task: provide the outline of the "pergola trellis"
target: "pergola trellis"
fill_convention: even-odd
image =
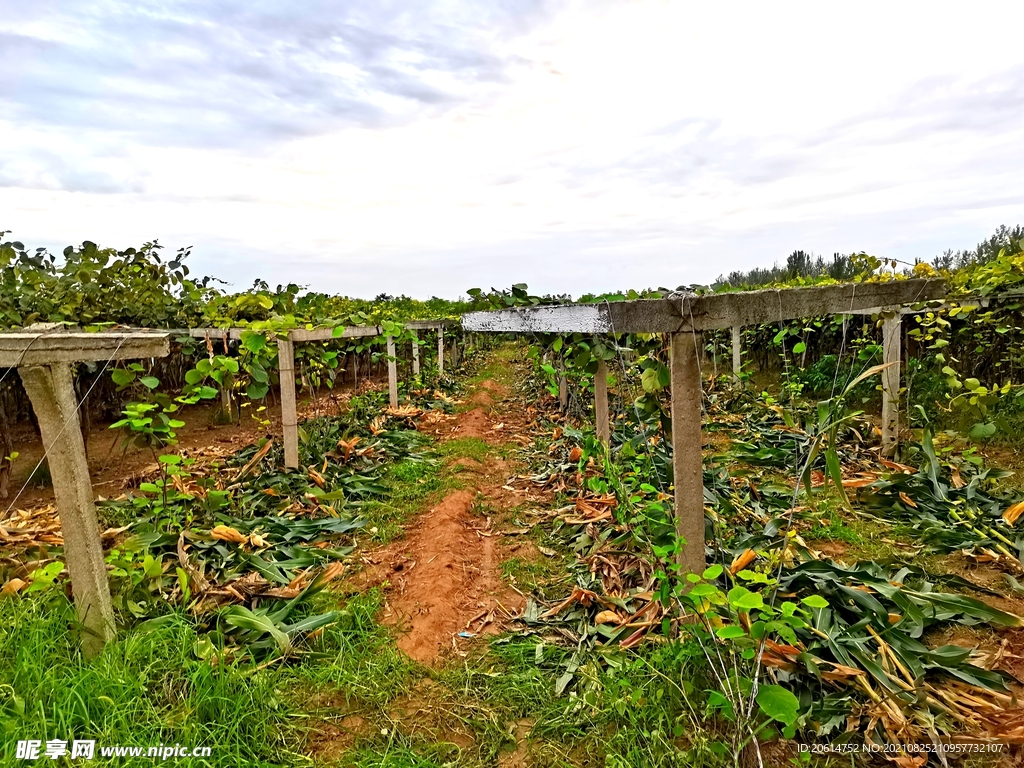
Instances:
[[[0,368],[17,369],[38,420],[44,451],[49,466],[78,619],[82,628],[82,647],[86,657],[96,656],[115,635],[115,625],[86,452],[79,416],[80,405],[74,388],[72,365],[81,362],[109,363],[118,360],[166,357],[170,352],[170,338],[186,334],[199,338],[241,339],[242,328],[165,330],[139,329],[92,332],[72,331],[62,324],[37,324],[21,331],[0,333]],[[285,460],[287,467],[298,467],[298,438],[294,368],[294,343],[383,335],[382,326],[354,327],[336,333],[335,328],[291,330],[284,339],[278,339]],[[443,373],[445,349],[443,330],[457,322],[450,320],[410,321],[403,326],[414,331],[437,329],[439,368]],[[387,335],[390,405],[398,406],[397,373],[394,338]],[[419,373],[418,344],[413,344],[413,372]]]
[[[898,396],[901,386],[902,316],[919,312],[919,310],[906,306],[879,306],[851,310],[840,314],[862,315],[878,315],[882,317],[883,362],[888,366],[882,374],[882,397],[881,440],[883,456],[890,457],[894,455],[898,445],[899,421],[899,401]],[[731,329],[733,375],[738,377],[742,369],[742,325],[734,325]],[[958,301],[956,305],[962,308],[976,309],[989,306],[992,297],[978,297]],[[947,303],[929,308],[934,311],[947,307]],[[844,336],[846,331],[846,318],[844,317]]]
[[[462,319],[463,329],[470,332],[532,334],[536,333],[591,334],[659,333],[669,335],[675,525],[678,537],[685,543],[678,560],[683,570],[699,573],[705,568],[702,457],[702,396],[700,370],[702,351],[701,332],[829,314],[846,314],[883,306],[898,319],[900,306],[941,299],[945,296],[945,282],[938,279],[912,279],[887,282],[849,284],[702,295],[676,295],[661,299],[521,307],[465,314]],[[598,436],[607,444],[609,438],[606,366],[600,364],[595,385],[595,418]],[[883,392],[889,406],[882,422],[895,439],[895,414],[898,410],[899,374],[897,364],[884,371]],[[890,332],[886,347],[889,360],[893,352]],[[899,360],[897,333],[894,359]]]
[[[331,328],[289,330],[286,337],[277,339],[281,400],[282,427],[285,458],[285,467],[298,468],[298,424],[296,398],[295,357],[295,345],[299,343],[318,342],[374,337],[385,335],[384,327],[376,326],[348,326],[341,331]],[[436,330],[438,334],[438,370],[443,375],[445,351],[444,330],[457,324],[456,320],[432,320],[410,321],[403,323],[404,328],[415,331]],[[170,332],[199,338],[240,340],[243,332],[253,330],[246,328],[194,328]],[[388,333],[386,340],[388,363],[388,375],[389,401],[392,408],[398,407],[398,382],[395,338]],[[412,345],[412,367],[414,376],[420,373],[419,346],[415,341]]]

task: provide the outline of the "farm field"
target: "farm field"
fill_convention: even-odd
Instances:
[[[880,336],[894,312],[803,318],[705,332],[696,348],[703,542],[680,538],[675,479],[675,342],[655,333],[417,331],[416,322],[481,310],[531,311],[552,302],[518,285],[509,291],[472,291],[466,302],[415,307],[387,297],[368,303],[259,289],[230,298],[211,291],[187,308],[168,277],[166,317],[148,319],[136,308],[96,336],[139,326],[237,328],[236,338],[178,339],[166,359],[75,365],[82,417],[103,559],[116,627],[97,647],[76,607],[59,498],[13,376],[2,397],[6,499],[0,521],[0,762],[17,766],[36,759],[78,764],[61,750],[83,739],[100,748],[184,748],[173,760],[196,766],[533,766],[1018,765],[1024,740],[1024,567],[1024,485],[1014,367],[1020,363],[1014,284],[1024,280],[1024,251],[1014,248],[965,272],[946,271],[947,298],[906,302],[897,443],[887,456],[882,419],[886,345]],[[336,328],[373,327],[366,339],[337,334],[296,348],[298,460],[287,466],[286,384],[275,341],[334,319]],[[868,262],[853,280],[861,295],[914,288],[909,275]],[[19,318],[90,326],[103,306],[65,312],[66,295],[46,312]],[[81,252],[108,281],[121,280],[107,252]],[[108,764],[152,764],[153,756],[96,752]],[[159,278],[180,269],[144,256],[139,262]],[[41,270],[56,295],[77,279]],[[642,296],[590,297],[604,306]]]
[[[533,0],[415,2],[0,1],[0,762],[6,768],[1024,768],[1024,119],[1024,48],[992,43],[992,30],[1022,29],[1024,2],[866,5]]]
[[[2,678],[18,693],[5,701],[5,728],[10,736],[61,737],[84,733],[110,744],[130,733],[135,743],[215,744],[210,765],[623,765],[724,764],[713,747],[729,726],[705,711],[701,686],[712,686],[699,645],[662,636],[658,614],[620,630],[620,621],[654,603],[637,588],[654,586],[651,562],[609,513],[617,506],[587,440],[559,415],[555,399],[537,389],[522,346],[504,344],[471,357],[471,372],[421,415],[387,418],[389,455],[375,500],[356,506],[363,524],[340,535],[325,530],[322,540],[345,543],[327,584],[310,579],[292,617],[277,623],[283,627],[310,622],[311,630],[287,631],[288,654],[276,655],[272,626],[212,619],[211,606],[278,606],[285,600],[266,579],[237,560],[251,544],[214,539],[200,561],[231,590],[211,588],[206,609],[167,612],[144,601],[182,600],[178,579],[147,574],[123,597],[125,608],[145,615],[94,663],[85,665],[75,656],[69,603],[61,595],[43,593],[2,602],[5,656]],[[947,593],[952,621],[921,620],[924,643],[973,649],[971,659],[1019,675],[1023,634],[1007,616],[1024,612],[1024,599],[1007,586],[1005,564],[977,556],[930,551],[919,538],[861,509],[843,510],[835,494],[815,488],[816,504],[798,509],[795,531],[801,559],[831,563],[825,577],[864,583],[879,579],[883,565],[854,567],[857,562],[902,562],[920,590]],[[770,404],[752,402],[737,413],[722,411],[705,452],[711,468],[731,453],[730,474],[766,500],[791,492],[769,455],[749,456],[749,429],[778,437],[779,452],[799,430],[784,426]],[[39,514],[3,523],[28,552],[57,529],[51,506]],[[848,474],[883,477],[889,470],[852,446]],[[730,510],[754,522],[767,511],[754,504]],[[799,758],[791,742],[770,743],[786,761]],[[101,505],[105,523],[117,528],[119,509]],[[200,458],[185,483],[196,483],[210,459]],[[235,468],[253,453],[244,449],[224,462]],[[111,550],[131,558],[130,537]],[[269,452],[264,477],[274,472]]]

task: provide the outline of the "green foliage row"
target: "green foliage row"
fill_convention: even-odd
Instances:
[[[369,300],[304,291],[295,283],[271,289],[266,282],[257,279],[249,290],[234,292],[223,290],[224,283],[213,277],[193,278],[186,263],[192,249],[180,248],[171,260],[161,257],[162,246],[156,241],[123,250],[101,247],[89,241],[65,248],[60,259],[41,247],[30,251],[22,242],[5,239],[11,233],[0,230],[0,329],[20,328],[35,322],[56,322],[88,326],[125,325],[158,328],[247,327],[260,323],[277,330],[297,327],[348,324],[372,325],[387,320],[433,319],[458,316],[469,304],[436,298],[425,301],[381,295]]]

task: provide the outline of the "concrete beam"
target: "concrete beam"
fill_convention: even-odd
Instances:
[[[289,332],[288,339],[294,342],[329,341],[339,339],[357,338],[379,336],[384,332],[380,326],[348,326],[336,335],[334,328],[308,329],[296,329]]]
[[[470,331],[529,333],[669,333],[711,330],[828,314],[842,314],[865,308],[909,304],[940,299],[945,295],[945,281],[938,279],[914,279],[875,283],[853,283],[813,287],[726,293],[663,299],[511,308],[489,312],[476,312],[463,315],[463,327]]]
[[[429,330],[440,329],[454,326],[458,324],[458,321],[453,319],[443,319],[439,320],[420,320],[408,321],[401,324],[406,328],[412,330]]]
[[[22,331],[0,333],[0,367],[36,366],[87,361],[97,362],[102,361],[162,357],[168,355],[170,349],[168,332],[148,331],[107,331],[92,333],[55,329],[33,331],[29,329]]]

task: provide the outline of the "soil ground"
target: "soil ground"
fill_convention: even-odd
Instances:
[[[525,504],[539,505],[549,500],[544,495],[512,488],[508,481],[520,470],[514,451],[530,440],[525,436],[531,428],[526,406],[509,387],[490,376],[497,372],[489,368],[478,381],[472,382],[457,413],[421,429],[435,433],[439,452],[446,457],[439,471],[454,473],[457,487],[418,510],[411,510],[398,540],[359,553],[364,568],[347,581],[342,591],[361,592],[378,587],[386,598],[379,619],[393,630],[399,651],[427,671],[411,688],[387,704],[383,713],[346,714],[349,705],[326,706],[309,744],[312,755],[322,759],[337,758],[355,745],[377,736],[382,721],[395,732],[453,746],[461,751],[476,751],[479,733],[453,711],[473,706],[467,702],[453,703],[451,689],[436,680],[486,651],[485,637],[498,633],[525,607],[525,596],[502,569],[511,560],[530,562],[544,557],[512,522],[515,510]],[[532,723],[516,722],[504,739],[510,742],[497,763],[504,768],[526,766],[526,744]]]
[[[494,513],[519,502],[515,491],[504,490],[510,469],[508,462],[489,450],[481,460],[465,457],[454,458],[463,487],[448,494],[441,501],[412,520],[403,539],[363,557],[368,566],[359,578],[363,586],[384,586],[388,599],[383,619],[400,630],[398,647],[416,661],[431,664],[446,658],[479,634],[491,634],[523,607],[523,597],[502,580],[500,570],[503,552],[502,533],[494,525]],[[477,439],[497,446],[506,427],[510,427],[506,388],[487,378],[472,391],[467,400],[473,406],[437,429],[441,441]]]

